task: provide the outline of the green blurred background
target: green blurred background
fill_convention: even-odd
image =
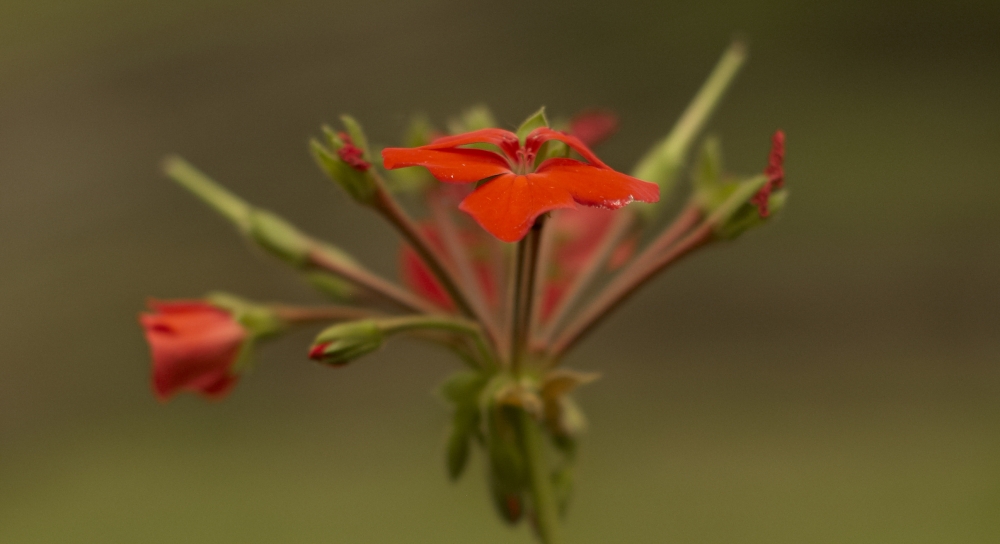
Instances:
[[[456,363],[433,349],[401,342],[350,368],[334,371],[305,361],[309,331],[269,345],[259,352],[259,368],[222,404],[187,396],[160,406],[150,393],[148,352],[135,319],[147,296],[189,297],[220,288],[262,300],[319,301],[292,273],[241,243],[228,225],[159,174],[158,161],[169,152],[180,153],[253,202],[266,205],[351,251],[380,272],[395,274],[396,235],[325,181],[306,153],[306,140],[342,112],[357,115],[376,142],[396,143],[410,113],[423,110],[438,121],[466,106],[485,101],[509,127],[543,104],[563,116],[595,104],[619,111],[622,132],[600,150],[606,162],[626,170],[673,122],[735,32],[749,38],[752,59],[712,122],[733,171],[761,170],[774,128],[787,131],[790,206],[776,224],[690,260],[643,292],[571,357],[569,365],[605,374],[580,395],[591,420],[567,531],[570,542],[686,543],[972,543],[1000,541],[1000,225],[1000,2],[910,2],[554,2],[183,0],[173,2],[5,0],[0,5],[0,521],[0,543],[239,542],[530,543],[528,530],[502,527],[488,503],[479,459],[462,483],[448,484],[440,452],[447,412],[429,393]]]

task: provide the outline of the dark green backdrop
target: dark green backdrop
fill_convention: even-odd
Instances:
[[[376,269],[394,275],[396,238],[388,228],[353,206],[315,170],[304,145],[321,124],[349,111],[365,123],[374,141],[394,144],[410,112],[422,110],[439,120],[460,107],[486,101],[509,126],[543,104],[562,115],[597,104],[620,112],[622,131],[600,154],[624,170],[670,126],[734,32],[748,37],[752,59],[710,127],[722,137],[729,167],[746,173],[762,169],[773,129],[787,130],[790,207],[775,224],[682,265],[632,302],[568,361],[605,377],[580,395],[593,423],[583,449],[578,497],[568,522],[569,541],[601,543],[982,543],[1000,541],[1000,225],[1000,3],[839,1],[808,7],[802,2],[423,2],[3,0],[0,17],[0,542],[274,543],[279,542],[528,543],[528,531],[502,528],[488,505],[479,464],[460,485],[447,484],[440,452],[446,413],[429,392],[455,363],[431,349],[401,343],[344,370],[323,369],[304,360],[308,332],[266,347],[259,353],[260,368],[220,405],[187,397],[159,406],[149,392],[147,351],[135,318],[146,296],[183,297],[221,288],[259,299],[318,300],[286,270],[242,244],[228,225],[158,174],[159,159],[178,151],[252,201],[267,205],[354,252]]]

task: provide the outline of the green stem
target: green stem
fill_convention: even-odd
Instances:
[[[313,266],[333,273],[381,295],[407,309],[419,313],[441,313],[440,309],[424,299],[369,271],[352,263],[347,263],[326,251],[318,244],[309,251],[308,256],[309,263]]]
[[[555,494],[552,485],[550,470],[546,455],[543,433],[539,422],[534,419],[529,413],[519,409],[520,421],[521,439],[529,474],[533,506],[535,511],[538,537],[545,544],[562,544],[564,541],[562,537]]]
[[[439,315],[416,315],[381,319],[377,321],[380,328],[387,334],[412,331],[420,331],[435,330],[458,333],[464,335],[473,341],[477,350],[486,363],[490,365],[494,364],[492,353],[489,348],[480,325],[475,322],[462,318]]]
[[[542,229],[544,224],[544,216],[538,218],[527,235],[518,243],[516,277],[514,284],[515,294],[512,329],[512,370],[515,376],[519,375],[521,364],[527,354],[527,346],[531,322],[534,290]]]

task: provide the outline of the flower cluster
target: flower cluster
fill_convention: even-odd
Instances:
[[[419,117],[411,124],[405,147],[373,148],[355,119],[343,117],[343,131],[328,130],[310,146],[318,165],[352,199],[383,217],[401,235],[400,284],[377,275],[333,245],[310,237],[280,217],[240,199],[179,158],[167,160],[167,173],[229,220],[249,240],[287,263],[336,303],[312,308],[256,303],[218,293],[199,301],[155,302],[140,319],[152,351],[154,392],[162,401],[183,390],[218,399],[230,392],[248,363],[252,344],[298,325],[327,323],[303,357],[338,368],[369,354],[396,336],[406,336],[445,347],[467,366],[444,382],[440,393],[454,408],[446,455],[450,477],[460,477],[473,450],[484,452],[492,498],[502,518],[516,524],[526,513],[543,542],[559,541],[559,515],[565,512],[572,487],[577,438],[586,422],[571,393],[598,376],[561,366],[566,354],[614,309],[654,277],[700,248],[733,238],[763,223],[784,205],[784,133],[776,132],[763,174],[741,177],[723,172],[717,140],[707,137],[691,170],[693,190],[674,220],[665,223],[662,200],[682,177],[687,158],[714,105],[742,63],[744,51],[738,44],[727,52],[676,128],[648,152],[631,175],[616,171],[590,150],[617,130],[618,118],[603,110],[589,110],[569,120],[549,120],[542,109],[512,131],[500,129],[489,110],[478,106],[451,120],[445,133]],[[419,218],[402,205],[403,201],[422,204]]]

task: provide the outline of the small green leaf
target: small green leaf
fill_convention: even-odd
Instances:
[[[534,130],[540,127],[548,127],[548,122],[545,113],[545,108],[544,106],[527,118],[516,131],[517,136],[523,146],[527,136]]]
[[[480,418],[478,408],[473,404],[459,406],[455,410],[447,444],[447,462],[448,474],[452,481],[457,481],[464,471],[470,454],[472,438],[477,431]]]

